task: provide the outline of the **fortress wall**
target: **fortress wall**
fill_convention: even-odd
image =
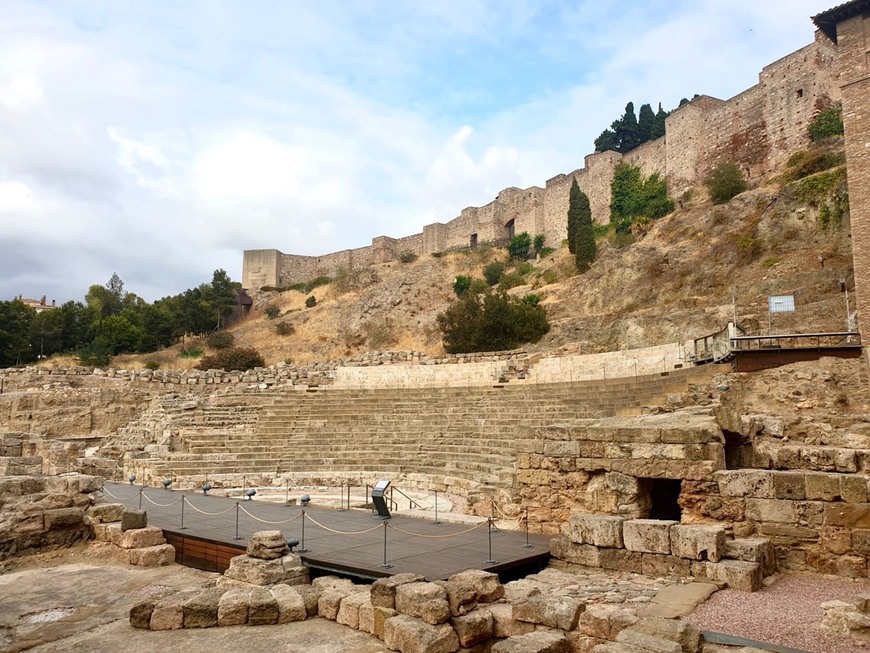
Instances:
[[[375,238],[372,246],[316,257],[290,257],[274,250],[255,250],[245,253],[243,285],[254,290],[276,277],[283,284],[295,283],[322,274],[332,274],[339,266],[354,267],[395,259],[404,249],[419,253],[432,253],[471,246],[471,235],[476,234],[478,243],[505,243],[508,233],[506,226],[513,219],[515,233],[544,234],[546,245],[556,247],[566,238],[568,198],[572,177],[589,197],[594,221],[601,223],[609,222],[610,186],[615,166],[622,160],[641,167],[646,175],[655,172],[666,175],[671,196],[677,197],[703,179],[712,167],[727,160],[737,163],[753,183],[760,182],[796,150],[808,145],[807,126],[817,111],[840,97],[834,69],[835,51],[832,44],[817,36],[817,41],[763,68],[758,83],[727,101],[700,95],[688,104],[673,111],[666,121],[666,136],[643,145],[624,156],[613,151],[586,155],[584,167],[566,175],[558,175],[547,181],[546,188],[505,188],[493,201],[481,207],[467,207],[452,221],[427,225],[421,233],[403,239]],[[270,256],[280,259],[278,274]]]

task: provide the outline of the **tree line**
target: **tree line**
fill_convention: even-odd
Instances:
[[[126,353],[145,353],[171,345],[187,335],[201,337],[221,328],[234,312],[241,284],[232,281],[223,269],[214,270],[211,283],[205,283],[176,295],[149,303],[134,293],[125,291],[123,280],[115,273],[105,285],[91,285],[83,302],[69,301],[58,307],[38,312],[20,300],[0,301],[0,367],[26,364],[57,353],[74,353],[85,364],[106,364],[110,356]]]

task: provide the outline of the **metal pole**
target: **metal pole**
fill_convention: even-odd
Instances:
[[[186,528],[184,524],[184,507],[186,499],[182,494],[181,501],[181,521],[180,530],[185,530]]]
[[[138,506],[138,510],[141,510],[142,504],[142,496],[144,489],[145,488],[140,488],[139,491]]]
[[[304,553],[309,551],[305,546],[305,518],[306,514],[304,508],[301,512],[302,517],[301,536],[301,548],[297,549],[297,552]]]
[[[285,506],[289,504],[289,479],[285,479],[285,486],[286,490],[285,499]]]
[[[533,548],[529,541],[529,527],[528,510],[527,506],[524,511],[525,530],[526,542],[523,548]]]
[[[388,569],[393,567],[393,565],[387,563],[387,532],[388,524],[385,520],[383,523],[384,527],[383,553],[383,563],[377,566],[380,568]]]
[[[438,495],[437,491],[434,493],[435,497],[435,519],[434,524],[439,524],[441,523],[438,518]]]
[[[492,518],[489,518],[488,539],[488,550],[489,556],[487,560],[484,561],[488,564],[495,564],[499,561],[493,560],[492,549]]]
[[[240,505],[237,501],[235,505],[236,510],[235,517],[235,535],[233,538],[234,540],[238,540],[242,539],[239,533],[239,513]]]

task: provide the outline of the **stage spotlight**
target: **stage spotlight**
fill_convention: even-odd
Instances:
[[[207,495],[210,490],[211,490],[213,486],[210,483],[206,482],[202,487],[203,495]]]
[[[300,497],[300,504],[304,507],[305,507],[310,503],[311,499],[309,495],[305,494]]]
[[[164,489],[166,489],[168,490],[170,485],[172,484],[172,480],[170,479],[164,479],[162,482]]]
[[[130,476],[128,478],[130,484],[132,485],[135,483],[136,479],[137,478],[135,474],[130,474]]]
[[[287,540],[287,544],[292,554],[294,548],[300,544],[299,540],[295,538]]]
[[[257,493],[255,488],[250,488],[245,491],[246,496],[246,500],[252,500],[254,496]]]

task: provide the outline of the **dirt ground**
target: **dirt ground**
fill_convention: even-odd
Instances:
[[[218,575],[174,565],[149,569],[127,567],[99,558],[87,546],[74,549],[40,554],[19,559],[5,567],[0,575],[0,653],[12,653],[20,651],[49,652],[153,653],[159,651],[178,653],[236,653],[242,650],[281,653],[381,653],[387,650],[379,639],[320,618],[278,626],[258,627],[241,626],[207,629],[152,632],[133,628],[129,622],[129,610],[138,601],[161,588],[206,586]]]

